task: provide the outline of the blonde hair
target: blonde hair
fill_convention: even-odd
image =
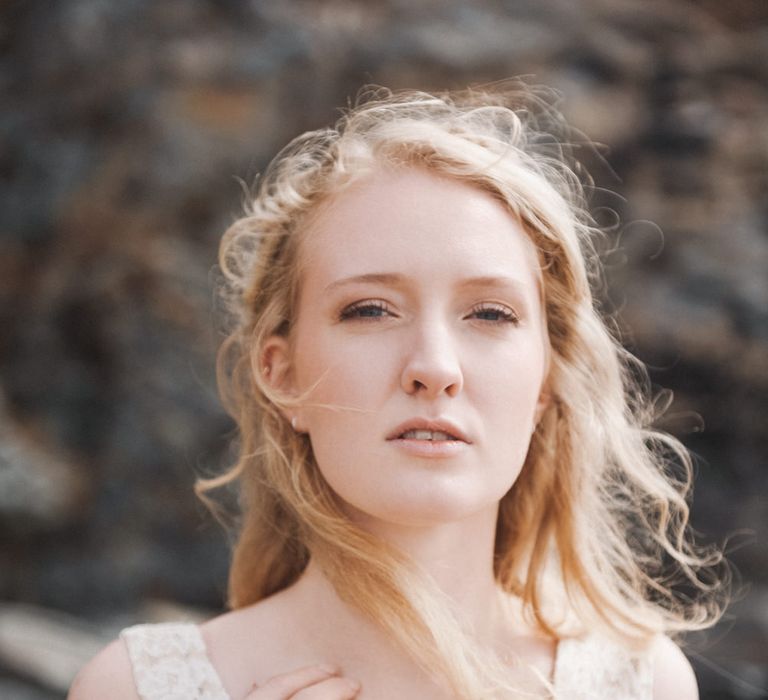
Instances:
[[[290,338],[300,283],[298,252],[302,237],[311,235],[311,216],[324,201],[377,167],[417,167],[492,192],[524,226],[540,254],[551,359],[548,385],[552,399],[534,433],[521,475],[500,503],[493,568],[500,589],[521,599],[528,618],[544,633],[559,637],[579,629],[607,633],[629,645],[642,645],[658,632],[677,632],[710,626],[720,612],[714,593],[721,585],[711,566],[722,559],[717,550],[694,549],[687,534],[691,460],[679,441],[652,428],[656,412],[643,366],[625,351],[600,317],[591,288],[600,283],[600,268],[594,244],[596,231],[586,210],[584,190],[569,163],[567,142],[549,135],[553,126],[568,135],[555,112],[516,81],[485,90],[441,94],[368,88],[332,129],[304,133],[282,150],[267,168],[246,214],[224,234],[220,250],[223,290],[234,327],[221,349],[218,368],[222,396],[239,429],[239,454],[235,465],[223,475],[199,482],[199,494],[238,481],[243,511],[228,584],[230,605],[237,608],[264,598],[294,583],[312,556],[344,600],[373,618],[422,665],[442,674],[459,697],[490,697],[505,684],[502,666],[488,661],[463,632],[434,585],[398,552],[350,523],[315,463],[308,437],[294,433],[281,412],[287,401],[271,389],[254,363],[264,342],[275,333]]]

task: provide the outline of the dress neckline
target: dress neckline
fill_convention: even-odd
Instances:
[[[201,646],[204,654],[205,661],[209,665],[211,674],[220,687],[219,690],[228,700],[235,700],[228,691],[218,670],[213,663],[207,646],[205,638],[199,625],[193,623],[189,623]],[[559,670],[562,658],[566,655],[568,646],[576,640],[570,639],[558,638],[555,645],[551,676],[549,680],[556,697],[560,686],[559,679]]]
[[[126,645],[138,695],[143,700],[163,700],[171,696],[213,700],[233,700],[209,655],[202,630],[194,622],[135,625],[122,630],[120,636]],[[599,634],[592,633],[579,637],[568,637],[557,640],[552,670],[551,687],[558,697],[571,699],[593,697],[620,697],[629,700],[650,700],[653,696],[653,657],[649,650],[633,651],[621,643]]]

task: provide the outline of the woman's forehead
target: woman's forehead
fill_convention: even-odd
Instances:
[[[535,248],[522,224],[497,197],[473,184],[435,174],[420,168],[377,171],[352,184],[330,199],[312,219],[302,234],[301,254],[303,273],[314,271],[339,276],[348,276],[399,271],[403,274],[414,274],[443,266],[455,265],[466,278],[498,277],[510,274],[510,267],[530,271],[532,279],[538,277],[539,266]]]

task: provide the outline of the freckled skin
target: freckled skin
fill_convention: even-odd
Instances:
[[[469,185],[416,170],[395,172],[378,172],[339,195],[308,229],[301,251],[305,266],[295,330],[293,387],[301,392],[316,384],[306,405],[297,412],[297,423],[309,434],[320,469],[332,488],[342,497],[352,517],[374,529],[389,525],[422,526],[458,520],[484,512],[494,519],[499,500],[513,484],[522,466],[538,412],[543,408],[542,387],[548,361],[536,252],[517,220],[490,195]],[[412,455],[387,438],[400,423],[414,417],[447,418],[470,438],[454,455],[432,459]],[[362,275],[388,275],[380,280],[343,282]]]

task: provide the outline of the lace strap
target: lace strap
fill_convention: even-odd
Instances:
[[[597,636],[589,636],[582,639],[562,639],[558,646],[554,682],[557,700],[603,700],[607,698],[620,698],[624,700],[652,700],[653,675],[651,659],[647,654],[635,654],[618,644]]]
[[[120,635],[126,645],[131,662],[136,687],[141,700],[230,700],[218,676],[207,655],[203,638],[198,627],[190,623],[166,623],[150,625],[137,625],[123,630]]]

